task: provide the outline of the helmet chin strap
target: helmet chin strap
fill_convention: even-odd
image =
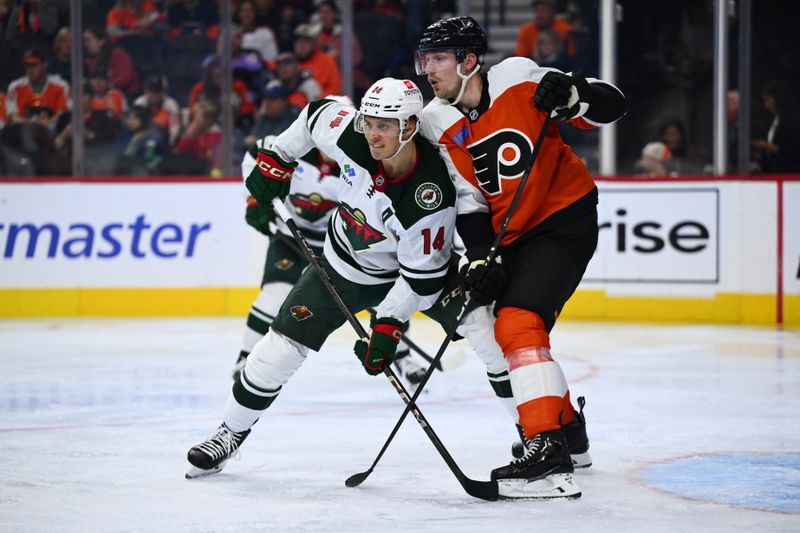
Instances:
[[[411,141],[419,129],[418,123],[415,123],[415,128],[413,133],[408,139],[404,140],[402,138],[405,132],[401,130],[399,136],[399,140],[400,144],[399,144],[398,148],[394,154],[384,159],[385,160],[390,160],[396,157],[401,152],[405,145]]]
[[[481,64],[477,64],[475,69],[471,73],[467,75],[462,74],[460,68],[462,63],[458,63],[456,71],[457,75],[461,78],[461,85],[460,90],[456,98],[452,101],[448,101],[450,105],[454,106],[458,104],[462,98],[466,88],[468,80],[477,73],[480,69]]]

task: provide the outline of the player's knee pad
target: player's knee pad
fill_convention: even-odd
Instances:
[[[271,323],[273,317],[277,315],[281,305],[293,288],[292,284],[285,282],[270,282],[263,285],[261,290],[258,296],[252,305],[253,309],[268,316],[271,319],[267,322]]]
[[[244,372],[248,381],[260,389],[274,390],[285,384],[306,359],[308,348],[274,331],[270,330],[264,338],[256,344],[252,352],[248,357]]]
[[[456,331],[467,339],[478,356],[485,364],[489,373],[496,374],[507,371],[507,365],[500,347],[495,339],[494,330],[494,317],[488,306],[482,306],[472,311],[462,322]]]
[[[544,321],[538,314],[532,311],[516,307],[503,307],[499,310],[494,326],[495,338],[505,354],[518,349],[533,346],[550,348],[549,336],[545,329]]]

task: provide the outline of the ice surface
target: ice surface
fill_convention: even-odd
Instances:
[[[404,406],[384,377],[367,377],[350,351],[354,336],[345,328],[338,331],[320,353],[313,353],[258,423],[240,453],[218,476],[189,481],[184,479],[186,450],[215,431],[231,384],[229,371],[238,351],[244,319],[189,319],[181,320],[56,320],[0,321],[0,531],[162,531],[167,532],[332,531],[495,532],[538,531],[800,531],[800,333],[733,327],[563,323],[553,332],[553,353],[565,369],[574,397],[584,394],[594,467],[575,473],[584,495],[579,501],[486,503],[469,497],[462,489],[411,416],[371,476],[359,488],[345,488],[344,479],[369,467]],[[507,413],[493,397],[480,362],[471,354],[464,366],[448,374],[436,372],[420,402],[421,409],[464,472],[474,479],[488,479],[490,469],[508,462],[515,432]],[[433,354],[444,336],[433,323],[415,319],[411,337]]]

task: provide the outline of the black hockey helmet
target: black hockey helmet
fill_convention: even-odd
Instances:
[[[478,59],[478,64],[482,65],[484,61],[484,56],[487,50],[487,40],[485,32],[473,18],[468,16],[461,16],[441,20],[429,25],[424,31],[418,43],[417,53],[437,49],[451,49],[455,52],[457,61],[460,63],[465,59],[468,52],[474,52]]]

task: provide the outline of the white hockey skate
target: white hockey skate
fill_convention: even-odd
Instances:
[[[223,422],[214,435],[202,443],[191,448],[187,455],[190,466],[185,476],[188,479],[219,473],[224,467],[228,459],[236,454],[240,446],[251,431],[250,429],[240,432],[232,432]]]

